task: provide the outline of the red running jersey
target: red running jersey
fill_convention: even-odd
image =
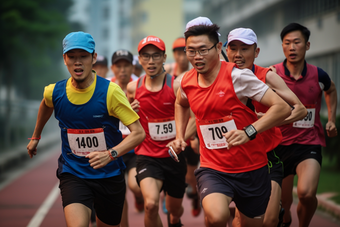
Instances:
[[[290,74],[288,69],[285,74],[285,69],[283,62],[275,65],[276,71],[277,69],[277,74],[283,78],[287,85],[296,95],[302,103],[306,108],[308,112],[307,116],[303,119],[299,121],[293,123],[293,126],[291,125],[280,126],[281,131],[283,136],[282,145],[288,145],[296,143],[300,144],[317,145],[326,146],[324,133],[322,125],[320,120],[321,98],[323,92],[320,87],[318,77],[318,71],[316,66],[306,63],[305,67],[306,73],[305,75],[296,80],[292,77],[286,74]]]
[[[204,89],[198,85],[198,74],[196,70],[192,69],[184,75],[181,84],[183,90],[187,96],[190,106],[196,117],[197,128],[200,141],[200,158],[201,166],[217,170],[222,172],[235,173],[247,172],[261,168],[267,164],[267,155],[263,148],[265,144],[261,134],[257,135],[255,139],[250,141],[245,144],[227,149],[225,139],[221,134],[233,129],[237,129],[241,130],[245,127],[251,124],[257,120],[256,114],[239,100],[235,92],[232,81],[231,72],[236,65],[232,63],[221,62],[221,67],[218,75],[212,85]]]
[[[145,75],[137,80],[137,87],[135,97],[140,103],[140,108],[138,113],[140,117],[140,122],[146,133],[146,137],[142,143],[135,148],[135,153],[138,155],[142,155],[159,158],[169,157],[167,145],[171,140],[175,139],[176,131],[174,117],[174,106],[176,98],[173,88],[174,77],[168,74],[165,75],[163,88],[157,92],[150,92],[145,86]]]

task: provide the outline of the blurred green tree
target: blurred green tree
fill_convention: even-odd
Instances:
[[[3,126],[1,130],[4,137],[4,142],[8,144],[11,140],[10,136],[12,108],[11,103],[17,99],[41,99],[44,85],[58,81],[61,78],[65,78],[64,72],[61,68],[62,42],[63,37],[71,30],[72,26],[68,21],[67,17],[69,8],[73,4],[72,0],[1,0],[0,3],[0,29],[1,33],[0,38],[0,86],[2,107],[3,111],[0,121]]]
[[[67,19],[67,13],[69,8],[72,4],[72,0],[60,0],[56,1],[50,0],[18,0],[14,1],[8,0],[2,0],[0,3],[0,29],[2,34],[0,37],[0,50],[2,54],[0,58],[1,80],[6,87],[7,93],[10,97],[14,85],[19,94],[27,98],[38,98],[35,92],[37,84],[41,89],[41,85],[54,73],[56,69],[45,71],[42,76],[39,72],[47,66],[51,67],[56,64],[54,56],[56,52],[61,53],[61,40],[70,29],[70,25]]]

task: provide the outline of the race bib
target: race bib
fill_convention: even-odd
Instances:
[[[126,136],[130,134],[130,131],[128,127],[124,125],[120,120],[119,122],[119,129],[124,137],[125,136]]]
[[[305,118],[301,120],[297,121],[293,123],[293,127],[298,128],[310,128],[314,127],[315,119],[315,105],[305,105],[305,106],[307,110],[307,114]]]
[[[236,125],[232,117],[230,116],[212,120],[202,120],[198,121],[201,132],[206,148],[211,149],[217,149],[226,148],[228,147],[228,143],[226,142],[226,138],[222,135],[225,133],[232,130],[237,130]]]
[[[72,152],[74,154],[78,156],[85,156],[94,151],[103,151],[107,150],[104,132],[103,128],[97,128],[95,129],[67,129],[67,133],[69,145]]]
[[[149,119],[148,122],[149,133],[152,140],[158,141],[162,141],[172,139],[176,137],[176,130],[174,117],[170,118],[164,119]]]

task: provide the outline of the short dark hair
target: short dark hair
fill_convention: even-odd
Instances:
[[[304,37],[305,38],[305,42],[308,42],[310,35],[310,30],[306,27],[300,24],[296,23],[291,23],[286,26],[286,28],[285,26],[281,32],[280,37],[281,35],[281,40],[283,41],[284,36],[289,33],[293,31],[300,31]]]
[[[186,40],[191,36],[207,35],[209,39],[212,43],[217,43],[219,42],[219,38],[218,31],[220,28],[218,25],[214,24],[210,25],[199,25],[190,27],[184,34],[185,36],[185,40]]]

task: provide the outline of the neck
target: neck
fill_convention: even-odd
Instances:
[[[85,79],[81,81],[76,81],[73,77],[71,80],[72,85],[76,88],[79,89],[84,89],[90,86],[93,82],[95,77],[95,72],[94,74],[91,70],[90,76],[89,74]]]
[[[254,66],[254,62],[251,66],[247,67],[248,69],[252,71]]]
[[[159,74],[159,76],[151,78],[151,76],[147,75],[145,82],[146,89],[152,92],[156,92],[161,90],[163,86],[164,78],[166,74],[167,73],[163,72]]]
[[[127,84],[130,82],[126,83],[122,83],[121,81],[117,80],[116,81],[117,83],[121,89],[125,88],[126,90]]]
[[[148,75],[151,79],[154,79],[162,75],[165,71],[164,67],[162,67],[162,71],[157,74],[152,76]]]
[[[290,73],[294,78],[299,78],[304,68],[304,59],[298,62],[292,62],[286,61],[286,66]]]
[[[221,61],[217,60],[219,61],[212,67],[212,69],[207,72],[203,74],[199,73],[198,78],[198,82],[201,87],[209,87],[215,80],[220,70],[221,66]]]

